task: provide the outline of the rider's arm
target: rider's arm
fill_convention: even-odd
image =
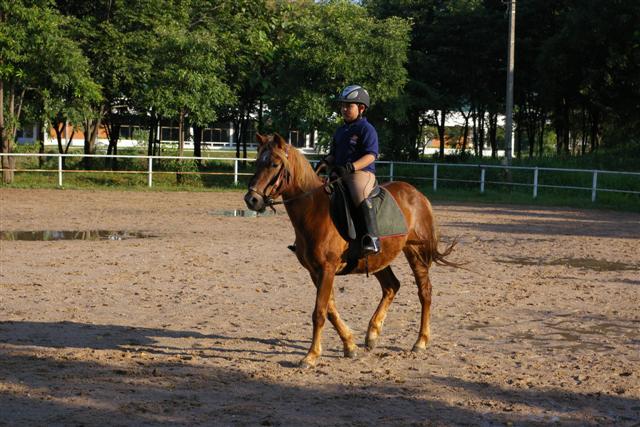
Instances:
[[[363,169],[375,161],[376,157],[372,154],[365,154],[365,155],[361,157],[353,163],[353,166],[355,171]]]

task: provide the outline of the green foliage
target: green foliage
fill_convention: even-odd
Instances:
[[[472,0],[363,0],[283,1],[261,0],[214,1],[178,0],[17,0],[0,2],[0,74],[4,89],[4,139],[7,143],[21,120],[16,103],[10,112],[9,92],[21,97],[22,112],[32,120],[67,121],[79,127],[92,118],[113,126],[132,114],[140,114],[139,122],[151,124],[157,116],[176,121],[184,116],[189,124],[206,125],[216,120],[232,120],[248,141],[254,128],[246,122],[253,116],[260,131],[320,130],[320,145],[327,143],[339,119],[332,99],[345,84],[358,83],[370,89],[373,105],[367,114],[378,130],[384,158],[418,159],[427,133],[433,134],[435,112],[496,113],[503,112],[507,18],[505,2]],[[518,3],[516,33],[516,128],[524,131],[526,141],[536,142],[543,129],[544,155],[554,150],[566,159],[579,152],[571,147],[584,141],[587,162],[615,164],[607,152],[623,153],[622,157],[633,157],[640,144],[640,3],[633,0],[586,0],[582,2],[538,0]],[[455,137],[460,129],[449,129],[449,137]],[[140,145],[153,134],[140,136]]]
[[[197,14],[193,2],[184,1],[168,9],[172,12],[159,17],[154,29],[156,43],[151,53],[153,61],[148,95],[152,101],[150,106],[166,117],[177,117],[181,112],[189,114],[194,123],[205,124],[216,119],[216,111],[220,106],[232,101],[232,95],[228,87],[220,78],[223,73],[224,57],[219,50],[220,40],[215,27],[208,26],[212,22]]]
[[[32,103],[34,112],[41,111],[44,118],[63,110],[79,111],[90,102],[100,99],[100,87],[90,78],[88,61],[68,31],[70,19],[55,11],[52,1],[42,1],[13,1],[0,3],[0,13],[2,24],[0,28],[0,75],[5,89],[4,98],[0,101],[8,108],[10,94],[19,95],[14,101],[14,105],[19,105],[24,101]],[[19,125],[20,118],[18,110],[13,110],[7,109],[12,130]],[[20,98],[21,94],[25,94],[28,98]]]
[[[331,133],[335,124],[336,105],[333,100],[340,89],[348,84],[360,84],[367,88],[372,96],[372,106],[398,96],[406,81],[406,50],[410,28],[407,21],[396,17],[381,19],[372,18],[364,8],[350,1],[307,2],[298,8],[291,7],[281,11],[282,21],[287,31],[279,36],[277,45],[273,91],[267,96],[267,102],[271,109],[274,128],[281,130],[296,128],[309,131],[316,128]]]

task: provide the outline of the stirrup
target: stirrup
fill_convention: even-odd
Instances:
[[[362,237],[362,252],[366,255],[379,253],[380,251],[379,238],[368,234]]]

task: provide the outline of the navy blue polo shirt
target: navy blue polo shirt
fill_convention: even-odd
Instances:
[[[362,117],[351,123],[345,124],[337,129],[333,137],[330,154],[334,156],[334,164],[338,166],[342,166],[349,162],[353,162],[359,159],[366,154],[372,154],[377,160],[379,151],[377,133],[374,127],[368,122],[366,118]],[[375,162],[373,162],[362,170],[375,173]]]

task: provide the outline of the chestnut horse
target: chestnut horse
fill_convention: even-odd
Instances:
[[[317,176],[308,160],[278,134],[266,136],[257,134],[258,149],[255,173],[250,181],[248,191],[244,198],[249,210],[262,211],[275,204],[274,199],[281,196],[295,231],[296,255],[299,261],[309,272],[317,291],[315,307],[312,317],[313,325],[313,335],[310,349],[299,365],[303,367],[314,367],[321,354],[321,335],[327,316],[337,331],[343,343],[345,357],[355,357],[357,348],[350,330],[340,317],[334,301],[333,284],[335,276],[346,266],[348,243],[340,235],[329,215],[330,201],[321,178]],[[382,289],[382,298],[369,323],[365,343],[367,349],[374,349],[389,307],[400,287],[400,283],[389,265],[402,250],[411,267],[417,284],[419,299],[422,307],[419,334],[412,351],[419,352],[426,348],[430,334],[430,311],[432,287],[429,278],[429,269],[432,263],[458,266],[444,258],[452,252],[455,242],[442,252],[438,251],[438,240],[431,205],[427,198],[411,185],[403,182],[390,182],[383,185],[394,197],[405,217],[408,234],[381,239],[381,252],[368,256],[367,264],[363,258],[349,274],[372,272],[379,282]]]

